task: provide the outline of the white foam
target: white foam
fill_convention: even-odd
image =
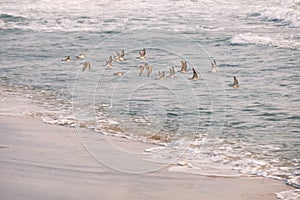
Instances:
[[[233,144],[226,144],[224,140],[220,139],[216,139],[213,141],[214,147],[210,149],[208,144],[207,150],[204,146],[203,147],[205,138],[190,142],[189,142],[189,146],[184,140],[182,141],[175,142],[171,145],[165,148],[150,149],[146,151],[148,155],[152,157],[154,161],[167,162],[176,166],[169,167],[169,171],[173,172],[188,173],[206,176],[223,177],[257,176],[261,176],[281,180],[286,180],[288,184],[298,187],[299,179],[294,176],[292,168],[282,165],[282,161],[277,159],[267,160],[261,159],[254,153],[247,152],[247,143],[238,145],[239,150],[237,151]],[[284,195],[287,196],[291,195],[290,199],[294,200],[295,193],[290,192]],[[264,147],[267,148],[274,149],[272,145]]]
[[[260,11],[261,17],[264,18],[269,21],[279,21],[279,22],[288,24],[291,27],[300,27],[300,12],[297,10],[289,8],[275,7],[271,7]]]
[[[196,167],[191,164],[192,163],[179,162],[178,165],[180,166],[174,166],[169,168],[168,170],[171,172],[177,172],[184,173],[195,174],[204,176],[217,177],[241,177],[242,175],[230,169],[218,168],[212,167],[212,165],[203,165],[200,167]]]
[[[58,31],[96,31],[100,29],[103,31],[120,31],[129,26],[137,27],[138,26],[167,26],[171,25],[173,30],[180,31],[195,32],[195,25],[206,31],[220,31],[225,27],[206,26],[196,23],[192,26],[188,26],[183,23],[176,23],[176,27],[172,21],[169,22],[162,13],[168,12],[175,21],[181,21],[181,19],[185,19],[189,20],[191,16],[190,13],[198,13],[201,8],[205,6],[205,10],[202,9],[202,14],[205,19],[213,21],[217,19],[221,16],[225,19],[233,15],[238,15],[245,12],[253,6],[240,1],[229,2],[210,0],[201,1],[196,4],[191,1],[181,1],[180,3],[155,1],[144,3],[125,0],[116,3],[108,1],[102,1],[88,0],[84,2],[55,0],[43,0],[37,4],[33,3],[3,4],[3,9],[0,8],[0,13],[6,13],[15,16],[20,16],[26,19],[26,23],[14,23],[7,25],[0,23],[0,27],[5,29],[10,28],[49,32]],[[288,7],[269,7],[265,9],[258,7],[261,17],[270,20],[278,19],[290,23],[291,27],[300,27],[298,4],[294,2],[290,2]],[[177,10],[184,7],[181,17],[173,13],[173,10]],[[119,3],[122,5],[122,9],[118,10],[118,13],[114,12]],[[146,20],[135,20],[145,18],[145,14],[149,18]],[[149,11],[154,7],[156,12]],[[111,15],[115,20],[110,19]],[[164,3],[168,4],[167,8]],[[223,12],[225,10],[230,12]]]
[[[143,151],[148,152],[155,152],[163,149],[167,147],[163,147],[159,146],[159,147],[148,148]]]
[[[287,182],[288,184],[297,188],[300,188],[300,176],[293,176],[295,177],[292,176],[288,178]]]
[[[275,46],[283,48],[300,49],[300,41],[292,38],[279,38],[281,37],[273,38],[275,37],[272,38],[268,36],[262,36],[257,34],[251,33],[247,32],[249,33],[241,33],[236,35],[231,38],[230,43],[234,45],[241,44],[253,44],[260,45]]]
[[[258,44],[271,45],[273,42],[272,38],[260,36],[256,34],[250,33],[240,33],[242,34],[238,34],[232,37],[230,42],[232,43],[230,44]]]
[[[298,0],[277,0],[283,7],[287,8],[291,8],[296,10],[300,10],[300,1]]]
[[[300,198],[300,189],[295,189],[297,190],[292,190],[284,191],[277,193],[276,192],[276,196],[280,199],[285,200],[299,200]]]

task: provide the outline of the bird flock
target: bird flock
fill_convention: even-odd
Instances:
[[[107,68],[111,68],[113,66],[113,62],[119,63],[125,60],[125,52],[123,48],[120,53],[116,50],[116,55],[109,56],[106,61],[105,65]],[[138,66],[138,75],[142,77],[144,73],[148,77],[152,74],[153,70],[153,66],[152,66],[147,63],[145,63]],[[165,71],[159,71],[156,79],[159,80],[163,80],[167,78],[175,78],[175,73],[176,73],[175,69],[176,68],[173,67],[169,68],[169,74],[167,77]],[[177,72],[184,73],[188,72],[188,68],[186,60],[182,60],[181,63],[181,69]],[[144,60],[148,57],[146,55],[147,53],[145,48],[140,51],[139,50],[139,55],[135,58],[137,59]],[[214,58],[211,62],[211,72],[216,73],[220,72],[219,71],[218,66]],[[81,63],[83,67],[82,66],[82,71],[86,71],[87,69],[91,72],[91,63],[87,61],[82,63]],[[198,74],[196,70],[193,67],[192,69],[193,74],[192,77],[188,79],[194,81],[199,80]],[[235,75],[234,77],[233,75],[233,82],[230,86],[234,88],[239,88],[239,84],[238,80]],[[79,54],[76,58],[77,60],[81,60],[86,58],[86,54]],[[66,62],[70,62],[71,60],[71,56],[67,56],[67,57],[61,60],[61,61]],[[122,76],[126,73],[122,72],[117,72],[112,75],[118,76]]]

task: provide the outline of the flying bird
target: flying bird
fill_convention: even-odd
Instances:
[[[76,59],[82,59],[86,58],[86,55],[84,54],[78,54],[80,55],[76,56]]]
[[[192,78],[189,78],[189,80],[198,80],[198,78],[199,80],[198,75],[195,69],[193,68],[192,67],[193,73],[193,74]]]
[[[168,70],[170,71],[169,78],[174,78],[175,76],[175,71],[174,67],[173,67]]]
[[[106,61],[106,66],[108,67],[112,67],[112,56],[110,56]]]
[[[183,73],[187,72],[187,65],[186,61],[182,60],[184,61],[181,61],[181,69],[178,71]]]
[[[118,73],[114,73],[113,75],[118,76],[123,76],[125,74],[122,72],[116,72]]]
[[[69,56],[65,57],[67,58],[60,60],[66,62],[70,62],[71,61],[71,57]]]
[[[212,69],[210,70],[214,73],[220,72],[219,71],[217,67],[217,64],[214,58],[213,61],[211,63]]]
[[[146,59],[146,49],[144,48],[143,50],[139,52],[139,57],[136,58],[140,59]]]
[[[149,65],[147,64],[149,63],[145,63],[144,65],[147,71],[147,77],[149,77],[153,70],[153,67]]]
[[[123,48],[119,56],[119,58],[118,60],[120,61],[124,61],[124,59],[125,53]]]
[[[113,57],[115,57],[115,61],[118,62],[120,62],[120,54],[117,50],[116,53],[117,54]]]
[[[239,83],[237,78],[235,77],[237,76],[233,76],[234,80],[234,82],[231,86],[234,88],[239,88]]]
[[[139,76],[142,76],[144,69],[145,68],[144,65],[140,65],[139,68]]]
[[[162,71],[163,72],[159,71],[159,75],[157,79],[160,80],[164,80],[165,78],[165,73],[166,72]]]
[[[89,69],[90,72],[91,70],[91,63],[89,62],[84,62],[83,65],[83,70],[81,71],[86,71],[84,70]]]

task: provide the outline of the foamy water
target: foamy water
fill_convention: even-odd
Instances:
[[[52,1],[44,0],[39,2],[1,1],[0,8],[1,53],[0,66],[1,101],[8,102],[6,107],[0,108],[1,115],[23,115],[41,118],[46,123],[87,128],[101,133],[117,135],[142,141],[160,144],[160,148],[147,150],[146,154],[155,162],[178,164],[171,171],[185,172],[213,176],[232,176],[259,175],[282,180],[296,188],[300,186],[299,149],[300,144],[299,129],[299,97],[300,6],[300,1],[258,1],[251,3],[247,1],[154,1],[150,2],[138,1],[99,1],[92,0],[67,2],[58,0]],[[184,74],[176,72],[174,79],[157,80],[158,71],[165,71],[167,76],[172,65],[178,71],[182,59],[187,60],[189,71]],[[125,61],[118,63],[114,62],[111,69],[106,69],[105,62],[109,56],[125,48]],[[153,66],[153,73],[150,77],[138,75],[138,66],[146,62]],[[210,73],[210,63],[213,58],[218,62],[220,73]],[[297,190],[276,195],[281,198],[297,198]],[[135,59],[142,48],[147,48],[147,60]],[[85,60],[92,63],[92,71],[82,71],[82,64]],[[230,88],[235,74],[241,83],[239,89]],[[199,74],[199,81],[190,81],[192,66]],[[74,58],[81,53],[85,53],[88,57],[82,61]],[[69,54],[72,58],[71,62],[60,62]],[[119,71],[126,73],[121,78],[112,75]]]

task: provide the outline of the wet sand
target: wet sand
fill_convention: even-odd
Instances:
[[[36,119],[25,117],[0,116],[0,197],[5,200],[42,199],[50,200],[57,199],[104,199],[108,200],[127,199],[188,199],[225,200],[262,199],[266,200],[277,199],[274,193],[286,190],[294,189],[280,181],[258,177],[244,177],[234,178],[208,177],[197,175],[172,172],[168,171],[168,165],[163,165],[145,160],[144,149],[154,146],[152,145],[115,137],[108,138],[101,134],[96,134],[85,130],[81,131],[81,141],[75,128],[71,128],[46,124]],[[89,153],[82,142],[88,146]]]

